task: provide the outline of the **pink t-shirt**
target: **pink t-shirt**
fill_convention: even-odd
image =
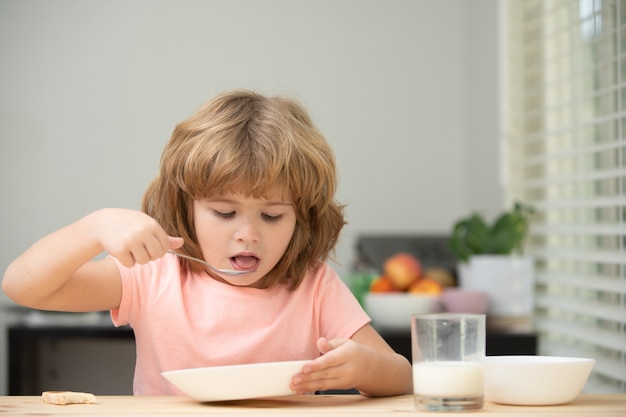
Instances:
[[[115,326],[130,324],[135,334],[137,354],[133,386],[135,395],[163,395],[182,394],[159,373],[163,371],[201,367],[279,361],[314,359],[320,355],[315,343],[319,337],[334,338],[349,338],[370,320],[351,293],[332,268],[325,264],[315,273],[309,273],[298,288],[291,292],[282,287],[263,290],[253,288],[237,287],[218,282],[207,275],[190,272],[182,273],[176,256],[170,254],[147,264],[127,268],[118,263],[122,279],[122,298],[119,308],[110,312]]]

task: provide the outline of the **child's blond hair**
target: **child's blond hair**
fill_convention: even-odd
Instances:
[[[250,91],[236,90],[219,95],[202,106],[193,116],[177,125],[161,157],[160,172],[147,189],[143,201],[143,210],[158,221],[169,235],[183,237],[186,243],[180,251],[201,258],[201,251],[195,234],[193,220],[193,201],[230,192],[242,193],[254,197],[266,197],[273,186],[281,186],[293,203],[297,219],[294,233],[284,255],[264,281],[267,287],[282,283],[292,290],[298,286],[309,268],[315,268],[332,254],[342,228],[345,224],[343,209],[335,200],[337,177],[334,153],[323,136],[314,125],[305,109],[294,101],[283,97],[267,97]],[[200,268],[195,264],[183,262],[187,268]]]

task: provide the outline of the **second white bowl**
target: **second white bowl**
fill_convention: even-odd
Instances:
[[[572,401],[581,393],[592,370],[595,360],[586,358],[547,356],[489,356],[485,358],[485,401],[513,405],[553,405],[566,403]]]

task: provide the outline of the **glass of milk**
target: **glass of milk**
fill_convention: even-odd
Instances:
[[[483,407],[484,385],[485,329],[485,314],[460,314],[443,313],[412,315],[411,322],[413,379],[415,403],[418,411],[457,412],[478,410]]]

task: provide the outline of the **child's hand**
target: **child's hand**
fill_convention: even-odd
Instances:
[[[317,344],[322,356],[304,365],[302,372],[294,377],[290,388],[299,394],[332,389],[351,389],[357,387],[366,376],[371,364],[368,364],[368,358],[372,358],[375,352],[372,348],[348,339],[337,339],[329,340],[320,337]]]
[[[90,231],[100,243],[104,251],[118,259],[123,265],[129,267],[137,263],[142,264],[161,257],[170,249],[177,249],[183,245],[183,238],[168,236],[161,226],[151,217],[140,211],[125,209],[102,209],[90,214],[91,219],[89,223]]]

